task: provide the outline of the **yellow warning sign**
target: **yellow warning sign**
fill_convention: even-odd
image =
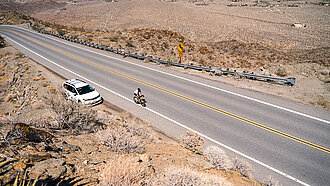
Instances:
[[[179,58],[183,57],[183,52],[180,51],[179,54]]]
[[[183,52],[184,48],[184,46],[181,42],[177,47],[177,48],[179,52]]]
[[[177,46],[177,50],[179,51],[179,55],[180,61],[183,56],[184,45],[181,43]]]

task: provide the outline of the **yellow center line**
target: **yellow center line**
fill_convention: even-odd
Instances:
[[[169,94],[183,99],[188,101],[199,105],[217,112],[228,116],[252,125],[268,131],[284,137],[295,141],[311,147],[325,152],[330,153],[330,149],[312,143],[291,135],[272,128],[258,123],[244,118],[221,109],[215,107],[190,98],[171,91],[165,89],[152,84],[148,83],[127,75],[118,72],[104,67],[88,61],[84,59],[71,55],[67,53],[54,48],[50,46],[46,45],[28,37],[13,31],[7,29],[3,29],[18,35],[36,43],[37,43],[47,48],[51,49],[68,56],[78,60],[99,68],[112,73],[140,83],[156,89]]]

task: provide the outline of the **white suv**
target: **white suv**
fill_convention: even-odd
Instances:
[[[102,103],[103,100],[99,93],[92,87],[84,81],[76,79],[72,79],[65,81],[62,85],[66,95],[66,98],[71,100],[73,101],[80,102],[84,104],[91,105],[96,105],[100,103]]]

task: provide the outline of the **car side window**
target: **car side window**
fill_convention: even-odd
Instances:
[[[75,88],[69,85],[65,84],[64,87],[64,88],[73,93],[76,93],[76,90],[74,89]]]
[[[74,87],[70,87],[72,88],[72,92],[76,94],[77,94],[77,92],[75,88]]]
[[[63,87],[67,90],[69,90],[69,86],[66,84],[65,83]]]

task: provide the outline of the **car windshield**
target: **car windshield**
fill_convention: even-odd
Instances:
[[[80,95],[88,93],[94,91],[94,88],[89,85],[86,85],[86,86],[78,88],[77,89],[77,90],[79,94]]]

